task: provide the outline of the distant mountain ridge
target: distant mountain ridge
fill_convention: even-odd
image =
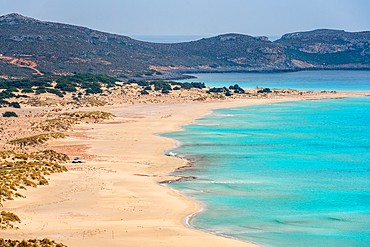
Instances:
[[[119,77],[140,77],[150,79],[164,79],[177,77],[179,73],[256,71],[261,72],[284,71],[293,71],[305,69],[370,69],[370,32],[347,32],[339,30],[322,29],[318,30],[285,34],[278,40],[271,42],[265,37],[256,37],[240,34],[225,34],[189,42],[165,44],[139,41],[126,36],[111,34],[94,30],[84,27],[58,23],[46,22],[16,14],[0,16],[0,75],[15,75],[30,76],[37,70],[45,74],[92,73],[99,73]],[[22,67],[28,60],[37,65],[31,69],[26,66]],[[11,58],[22,62],[10,63]]]

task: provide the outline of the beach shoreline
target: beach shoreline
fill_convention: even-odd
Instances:
[[[241,241],[184,226],[182,221],[202,208],[198,203],[166,186],[158,186],[159,182],[172,181],[177,178],[167,174],[187,164],[185,160],[163,155],[163,150],[174,146],[176,141],[157,135],[161,133],[181,130],[182,125],[188,124],[213,109],[228,108],[260,104],[316,99],[360,96],[367,94],[347,92],[329,96],[303,97],[287,97],[280,99],[258,99],[238,100],[225,102],[122,106],[114,106],[94,108],[115,114],[118,118],[107,123],[83,124],[74,127],[73,136],[66,139],[52,141],[49,146],[57,151],[65,151],[71,156],[79,156],[76,146],[86,145],[86,156],[91,156],[84,164],[67,164],[70,172],[62,174],[54,174],[50,176],[50,185],[34,189],[30,189],[24,193],[28,197],[5,202],[5,209],[17,213],[22,219],[22,223],[17,225],[20,229],[9,229],[2,232],[2,238],[24,239],[50,237],[69,246],[175,246],[261,246],[256,244]],[[82,138],[76,134],[81,134]]]

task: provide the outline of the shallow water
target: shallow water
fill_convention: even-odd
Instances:
[[[205,205],[205,210],[191,220],[190,224],[195,227],[235,237],[254,241],[269,246],[370,246],[370,97],[309,101],[303,101],[252,106],[239,108],[217,110],[196,120],[194,124],[185,126],[185,131],[169,133],[164,136],[176,139],[183,144],[170,152],[194,161],[194,166],[176,171],[176,176],[197,176],[195,180],[170,184],[175,188]]]

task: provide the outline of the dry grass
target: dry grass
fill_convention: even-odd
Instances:
[[[0,154],[0,202],[15,199],[12,197],[25,197],[17,191],[18,189],[22,189],[26,190],[26,186],[38,187],[36,185],[44,185],[48,184],[48,180],[43,176],[52,174],[67,171],[66,167],[50,161],[61,162],[65,162],[69,160],[67,155],[50,150],[45,150],[43,151],[28,153],[17,153],[13,151],[1,151]]]
[[[109,103],[106,102],[106,101],[95,99],[91,97],[89,97],[85,98],[85,99],[81,101],[81,103],[85,103],[87,107],[88,106],[104,106]]]
[[[13,213],[4,211],[2,211],[0,215],[0,229],[14,228],[12,227],[14,227],[12,223],[17,222],[21,223],[21,221],[19,217]]]
[[[53,131],[66,131],[70,129],[72,127],[78,122],[77,119],[72,118],[68,117],[58,117],[60,118],[48,119],[44,121],[32,123],[32,130],[36,130],[40,129],[40,130],[48,132]]]
[[[2,161],[9,160],[30,160],[39,161],[44,160],[42,161],[57,162],[66,162],[70,159],[69,158],[66,154],[62,153],[59,153],[53,150],[46,150],[35,152],[29,153],[21,152],[23,153],[18,153],[14,151],[10,150],[11,151],[0,151],[0,159],[2,159]]]
[[[53,173],[58,173],[68,171],[65,166],[50,161],[65,162],[69,160],[67,155],[50,150],[45,150],[43,151],[28,153],[17,153],[13,151],[0,151],[0,203],[7,200],[12,200],[16,197],[26,197],[19,192],[20,189],[26,190],[26,186],[36,187],[39,185],[47,185],[48,181],[44,176]],[[0,229],[13,228],[13,223],[21,221],[18,216],[10,212],[2,211],[0,218]]]
[[[77,112],[69,112],[63,113],[64,116],[68,116],[73,118],[77,120],[75,121],[80,121],[93,120],[94,123],[98,123],[103,121],[106,120],[112,119],[116,116],[112,114],[107,112],[99,111],[79,111]]]
[[[48,181],[45,177],[45,175],[49,175],[52,173],[58,173],[66,171],[68,169],[64,166],[56,163],[43,161],[28,161],[30,162],[24,161],[4,161],[0,163],[0,201],[12,200],[16,197],[25,197],[17,190],[22,189],[26,190],[26,186],[36,187],[39,185],[47,185]]]
[[[7,144],[14,145],[21,147],[21,148],[25,146],[34,146],[38,145],[43,144],[49,140],[54,139],[66,138],[66,135],[62,133],[57,132],[55,133],[42,134],[38,135],[29,137],[21,138],[13,140],[7,142]]]
[[[32,122],[32,130],[36,131],[39,130],[47,132],[56,131],[66,131],[70,129],[75,125],[83,121],[86,122],[92,122],[97,123],[102,122],[105,120],[113,119],[114,115],[110,113],[101,111],[80,111],[76,112],[67,112],[60,115],[57,118],[49,119],[39,122]]]
[[[64,245],[61,243],[57,243],[53,240],[51,240],[47,238],[45,238],[41,240],[36,239],[22,240],[23,241],[15,240],[5,240],[1,238],[0,239],[0,247],[66,247],[66,245]]]

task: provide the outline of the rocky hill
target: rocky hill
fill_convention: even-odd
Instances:
[[[370,60],[370,32],[355,32],[351,33],[340,30],[319,29],[313,31],[292,33],[283,35],[281,39],[274,42],[281,46],[289,57],[289,59],[294,59],[308,63],[319,68],[335,68],[339,67],[346,68],[369,68]]]
[[[291,71],[311,68],[315,69],[370,68],[369,46],[370,42],[370,32],[352,33],[334,30],[319,30],[287,34],[277,41],[271,42],[265,37],[255,37],[238,34],[226,34],[190,42],[171,44],[161,44],[138,41],[126,36],[116,35],[93,30],[83,27],[57,23],[45,22],[37,20],[17,14],[11,14],[0,17],[0,75],[17,75],[28,76],[40,74],[100,73],[123,78],[127,77],[158,78],[163,79],[176,77],[175,73],[194,72],[268,71]]]

